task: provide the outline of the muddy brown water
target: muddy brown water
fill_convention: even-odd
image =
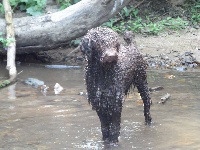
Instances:
[[[148,70],[148,79],[150,87],[163,86],[163,90],[151,93],[153,103],[151,110],[154,123],[150,126],[144,125],[143,106],[136,91],[131,93],[124,103],[122,115],[121,133],[119,145],[115,147],[102,143],[101,138],[100,123],[95,112],[93,112],[87,102],[86,96],[79,95],[80,91],[85,93],[85,88],[83,76],[83,68],[79,69],[48,69],[40,65],[33,65],[23,64],[16,69],[24,71],[19,76],[19,82],[13,85],[0,90],[0,150],[74,150],[78,149],[99,150],[127,150],[131,149],[140,150],[166,150],[170,149],[177,150],[200,150],[200,132],[199,128],[200,122],[200,91],[200,70],[190,70],[186,72],[178,72],[170,70]],[[36,78],[45,82],[51,89],[46,93],[42,93],[40,90],[24,84],[20,81],[30,77]],[[56,82],[60,84],[65,88],[59,95],[54,95],[53,88]],[[4,64],[0,64],[0,80],[4,79],[7,74]],[[170,99],[164,104],[158,103],[161,97],[167,93],[171,95]]]

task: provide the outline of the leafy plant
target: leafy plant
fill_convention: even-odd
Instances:
[[[74,39],[76,40],[72,40],[69,45],[71,46],[75,46],[75,47],[79,45],[81,41],[80,39]]]
[[[113,28],[114,26],[115,21],[116,23],[116,19],[112,19],[114,18],[110,19],[107,23],[106,21],[102,26],[108,26],[106,27]]]
[[[62,10],[82,0],[57,0],[55,1],[59,4],[57,5],[60,5],[60,9]]]
[[[61,11],[62,10],[72,5],[71,2],[71,0],[57,0],[57,2],[60,6]]]
[[[9,39],[4,38],[2,32],[0,32],[0,44],[1,42],[4,48],[7,47],[9,47],[7,46],[15,40],[12,38],[7,38]]]
[[[119,14],[121,17],[121,18],[128,17],[130,15],[131,9],[129,9],[126,7],[125,6]]]
[[[151,23],[143,25],[145,26],[144,29],[145,27],[145,32],[149,34],[155,35],[159,35],[157,34],[163,29],[163,25],[161,24],[151,22]]]
[[[192,15],[191,19],[194,24],[198,24],[200,21],[200,2],[197,2],[193,8],[191,10]]]
[[[179,30],[183,29],[188,25],[188,21],[186,21],[179,17],[175,18],[168,17],[168,18],[159,22],[159,23],[163,25],[167,28],[175,30]]]
[[[107,22],[106,21],[103,25],[102,23],[102,26],[107,27],[108,27],[114,30],[114,31],[121,32],[123,31],[124,23],[125,22],[117,23],[119,21],[115,18],[113,18],[111,19]],[[118,23],[117,24],[117,25],[114,24]]]
[[[26,13],[33,16],[40,15],[44,12],[44,8],[46,7],[46,0],[9,0],[10,2],[11,8],[12,6],[13,11],[18,10],[22,11],[26,11]],[[4,13],[3,5],[0,2],[0,12],[3,13]]]
[[[2,88],[10,84],[10,81],[8,80],[2,80],[4,81],[0,81],[0,88]]]
[[[129,24],[128,29],[129,29],[135,32],[140,32],[144,27],[142,23],[142,18],[138,17],[136,19],[132,21],[133,20],[129,21]]]
[[[4,14],[2,13],[4,13],[4,8],[2,3],[0,3],[0,13]]]
[[[136,18],[139,11],[140,10],[136,9],[133,7],[127,8],[129,7],[124,7],[120,13],[119,14],[122,19],[129,18]]]
[[[25,6],[26,10],[27,13],[33,15],[33,16],[40,15],[44,12],[44,9],[46,5],[46,0],[31,0],[33,1],[29,0],[23,0],[27,2]]]

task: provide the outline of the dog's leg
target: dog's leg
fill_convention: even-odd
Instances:
[[[101,123],[101,127],[102,135],[103,136],[102,139],[104,141],[109,141],[109,133],[110,119],[106,112],[104,112],[101,110],[97,111],[96,111]]]
[[[137,88],[138,88],[138,92],[139,92],[144,104],[144,112],[145,120],[146,124],[151,124],[152,119],[150,113],[151,98],[150,98],[148,86],[146,85],[148,85],[146,80],[143,81],[138,83]]]
[[[118,138],[120,134],[120,130],[121,116],[121,111],[115,111],[117,112],[113,112],[113,113],[109,115],[113,115],[111,116],[112,118],[112,122],[110,128],[110,134],[109,141],[112,143],[116,143],[118,142]]]

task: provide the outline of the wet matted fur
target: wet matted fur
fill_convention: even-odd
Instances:
[[[104,141],[107,141],[115,143],[118,142],[118,138],[120,133],[120,127],[121,117],[122,105],[124,98],[128,93],[131,87],[137,87],[140,94],[143,100],[144,106],[144,111],[145,121],[147,124],[151,124],[150,105],[150,99],[147,81],[146,68],[146,64],[142,56],[139,51],[136,47],[132,39],[131,32],[125,32],[124,39],[128,44],[124,45],[119,42],[119,35],[115,32],[109,28],[97,27],[98,28],[91,29],[82,39],[80,47],[83,54],[87,60],[86,73],[85,77],[88,95],[88,100],[92,107],[96,111],[101,123],[101,129]]]

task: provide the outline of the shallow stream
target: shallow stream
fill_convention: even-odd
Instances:
[[[184,72],[180,72],[169,70],[148,70],[148,81],[150,87],[162,86],[164,89],[160,91],[152,92],[151,95],[153,103],[151,110],[154,123],[150,126],[144,125],[143,106],[136,90],[129,95],[124,104],[122,115],[121,133],[119,146],[115,147],[104,144],[101,139],[100,123],[96,114],[88,104],[85,94],[84,75],[83,68],[79,69],[49,69],[39,65],[23,64],[17,67],[18,72],[23,71],[19,76],[19,81],[15,84],[6,88],[0,89],[0,150],[75,150],[79,149],[96,150],[130,150],[128,149],[142,150],[200,150],[200,118],[200,70],[191,70]],[[35,88],[21,82],[29,77],[36,78],[45,82],[50,88],[46,93],[41,92],[40,88]],[[55,95],[53,89],[55,83],[59,83],[64,89],[60,94]],[[4,64],[0,64],[0,80],[4,80],[7,75]],[[168,93],[172,96],[163,104],[159,103],[161,97]]]

